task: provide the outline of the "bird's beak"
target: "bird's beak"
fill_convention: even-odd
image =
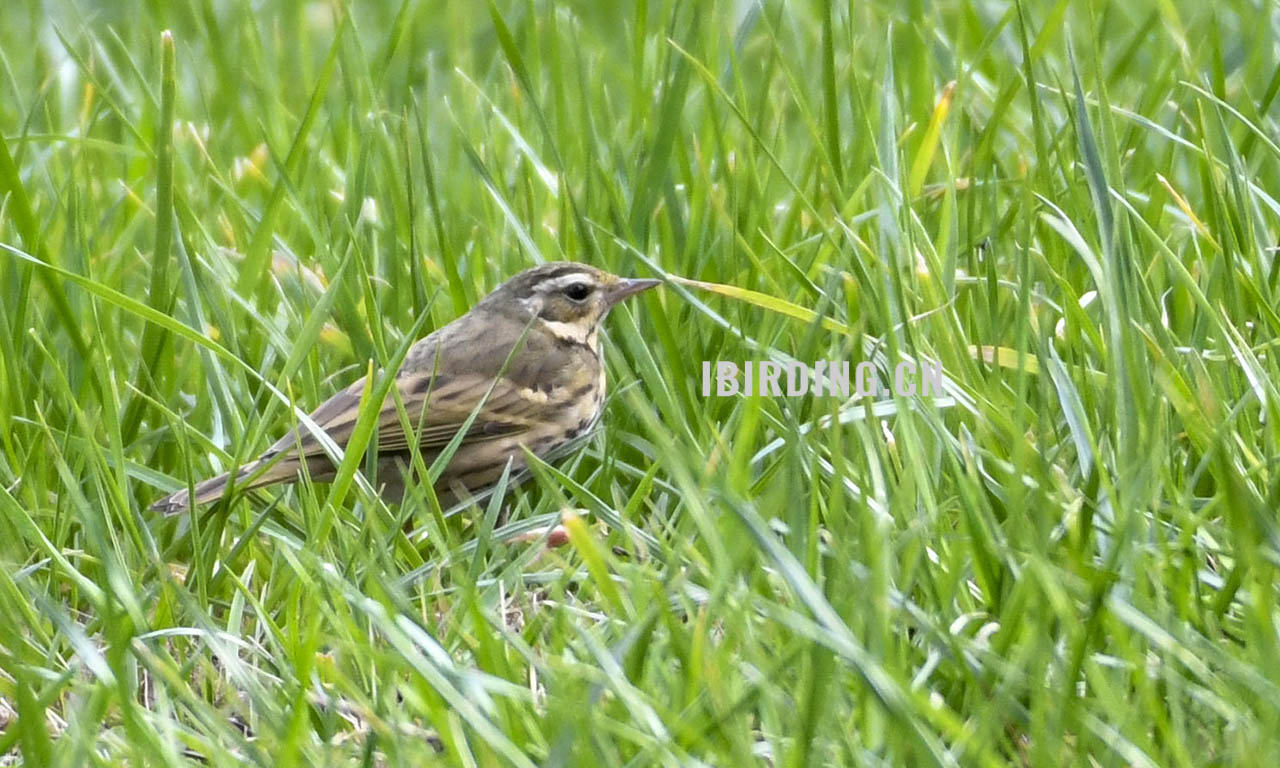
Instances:
[[[606,304],[611,307],[633,295],[660,285],[662,281],[655,279],[622,279],[606,292]]]

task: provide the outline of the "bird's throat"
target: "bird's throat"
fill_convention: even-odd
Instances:
[[[566,322],[547,320],[542,320],[543,325],[553,336],[563,341],[586,346],[594,353],[598,353],[598,330],[594,324]]]

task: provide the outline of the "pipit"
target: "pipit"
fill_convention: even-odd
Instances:
[[[434,487],[443,505],[481,494],[499,480],[510,461],[513,478],[527,469],[525,450],[549,462],[567,453],[590,432],[602,414],[606,385],[599,330],[609,311],[623,299],[660,284],[656,279],[622,279],[587,264],[560,262],[541,265],[515,275],[457,319],[426,336],[411,347],[377,416],[376,442],[378,477],[385,498],[399,498],[415,442],[427,467],[476,414]],[[298,480],[304,468],[313,481],[333,480],[337,470],[314,432],[300,425],[231,477],[226,473],[194,485],[194,497],[185,488],[156,502],[152,508],[171,514],[222,498],[232,488],[247,490]],[[354,432],[365,382],[361,379],[331,397],[310,414],[310,421],[344,449]],[[410,429],[406,433],[395,396],[402,402]]]

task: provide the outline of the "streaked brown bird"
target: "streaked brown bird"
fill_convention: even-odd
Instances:
[[[443,505],[482,493],[500,478],[510,460],[513,477],[526,467],[524,448],[548,462],[565,454],[588,435],[601,416],[607,384],[598,330],[609,311],[623,299],[660,284],[656,279],[623,279],[586,264],[557,261],[529,269],[511,278],[460,317],[423,338],[410,349],[392,387],[402,400],[411,430],[406,435],[393,393],[382,403],[377,419],[378,474],[385,498],[399,498],[411,452],[411,440],[416,440],[427,467],[442,452],[479,405],[477,415],[434,486]],[[314,481],[332,480],[337,470],[314,433],[301,425],[237,472],[234,484],[226,473],[194,485],[194,504],[217,501],[231,488],[246,490],[298,480],[304,467]],[[345,448],[356,426],[364,378],[329,398],[309,416],[338,446]],[[186,488],[157,501],[151,508],[173,514],[191,506],[192,496]]]

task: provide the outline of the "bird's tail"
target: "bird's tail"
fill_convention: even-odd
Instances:
[[[231,473],[225,473],[203,481],[194,486],[194,499],[188,489],[184,488],[151,504],[151,510],[160,511],[167,515],[177,514],[191,506],[199,506],[219,500],[225,495],[230,484]],[[243,491],[251,490],[295,477],[297,472],[297,462],[287,460],[278,462],[251,480],[248,479],[257,472],[264,461],[259,460],[250,463],[240,468],[236,474],[235,489]]]

